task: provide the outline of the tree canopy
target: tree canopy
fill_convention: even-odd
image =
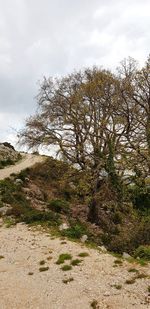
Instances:
[[[95,170],[99,175],[102,173],[108,174],[112,179],[114,175],[118,177],[124,176],[128,170],[136,174],[140,175],[144,178],[150,174],[150,56],[143,67],[139,69],[138,65],[134,59],[128,58],[121,63],[116,73],[95,67],[72,73],[64,77],[56,78],[44,78],[41,84],[37,99],[38,108],[36,114],[27,119],[25,128],[21,131],[20,135],[22,142],[26,144],[31,148],[46,145],[56,145],[59,155],[72,164],[75,164],[83,170],[91,170],[94,174]]]

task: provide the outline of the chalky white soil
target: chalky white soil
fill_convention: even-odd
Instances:
[[[81,244],[63,240],[59,238],[53,238],[45,232],[34,230],[23,224],[8,228],[1,224],[0,231],[0,256],[4,256],[0,260],[0,309],[85,309],[92,308],[90,304],[95,299],[98,303],[97,308],[103,309],[107,308],[116,309],[128,309],[135,308],[139,309],[150,308],[147,298],[148,294],[147,289],[150,283],[148,278],[141,279],[137,279],[135,283],[130,285],[125,283],[126,280],[132,278],[135,274],[127,272],[130,267],[139,269],[143,273],[150,275],[150,266],[143,267],[131,264],[126,261],[124,261],[122,266],[114,267],[114,261],[116,258],[108,254],[100,253],[98,250],[90,249]],[[90,256],[83,258],[82,262],[79,266],[75,266],[69,271],[65,272],[61,270],[61,265],[57,265],[56,262],[61,253],[70,253],[73,258],[77,258],[78,254],[82,252],[88,252]],[[39,262],[42,260],[46,261],[45,266],[50,268],[46,271],[42,272],[38,271],[40,267]],[[63,283],[63,279],[72,277],[74,280],[67,284]],[[118,291],[114,285],[123,285]],[[29,272],[34,273],[29,276]],[[70,264],[70,261],[65,262]]]

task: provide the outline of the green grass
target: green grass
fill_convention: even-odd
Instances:
[[[127,271],[133,273],[138,273],[139,271],[138,270],[134,268],[131,268]]]
[[[63,253],[62,255],[61,253],[57,261],[56,260],[56,264],[59,264],[57,265],[62,264],[66,261],[64,260],[71,260],[72,258],[72,256],[71,255],[67,253]]]
[[[79,264],[83,261],[79,259],[75,259],[71,261],[71,265],[74,266],[80,265]]]
[[[39,271],[42,272],[49,270],[49,269],[48,265],[47,267],[41,267],[40,266]]]
[[[46,262],[43,260],[42,259],[39,263],[40,265],[44,265]]]
[[[133,279],[128,279],[124,282],[127,284],[134,284],[135,282],[135,278],[131,278]]]
[[[73,277],[69,277],[71,278],[61,280],[63,281],[63,283],[67,284],[73,281],[74,281]]]
[[[60,268],[64,271],[68,271],[72,269],[72,266],[70,265],[65,265]]]
[[[81,252],[81,253],[77,255],[80,257],[86,257],[90,255],[86,252]]]

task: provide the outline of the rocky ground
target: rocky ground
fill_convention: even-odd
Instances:
[[[150,285],[150,266],[143,267],[137,264],[131,264],[125,260],[121,263],[117,258],[107,253],[103,253],[98,250],[88,248],[83,244],[72,242],[59,238],[53,237],[49,234],[23,224],[18,224],[14,227],[6,228],[1,221],[0,234],[0,309],[54,309],[86,309],[90,308],[101,309],[109,308],[114,309],[128,309],[135,308],[140,309],[149,308],[148,289]],[[70,265],[71,261],[67,260],[64,264],[57,265],[56,263],[61,253],[67,253],[72,256],[72,260],[77,259],[82,259],[82,262],[76,266],[72,266],[72,270],[64,271],[60,268],[65,264]],[[78,255],[84,252],[89,254],[85,257],[79,257]]]
[[[12,172],[13,173],[18,173],[22,170],[32,166],[36,163],[42,162],[44,159],[44,157],[36,155],[25,153],[23,154],[22,155],[22,160],[19,161],[19,162],[12,166],[10,166],[0,170],[0,180],[5,179],[5,178],[10,176]]]

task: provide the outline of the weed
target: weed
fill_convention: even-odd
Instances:
[[[122,260],[121,260],[118,259],[113,262],[117,265],[122,265],[123,264]]]
[[[71,260],[72,258],[72,256],[71,255],[67,253],[64,253],[60,255],[56,263],[56,264],[60,265],[58,264],[62,264],[66,261],[64,260]]]
[[[131,268],[127,271],[133,273],[138,273],[139,271],[138,270],[134,268]]]
[[[66,284],[70,282],[74,281],[73,277],[69,277],[71,278],[61,280],[64,281],[62,282]]]
[[[82,257],[86,257],[90,255],[86,252],[82,252],[77,256]]]
[[[43,261],[42,259],[39,263],[40,265],[44,265],[45,263],[44,259]]]
[[[123,287],[121,286],[123,285],[116,284],[112,285],[112,286],[119,290]]]
[[[39,270],[41,272],[47,271],[49,269],[48,265],[47,267],[40,267]]]
[[[149,276],[143,273],[140,273],[136,275],[135,278],[136,279],[140,279],[147,278]]]
[[[83,261],[79,259],[75,259],[71,261],[71,265],[74,266],[80,265],[79,264]]]
[[[127,284],[134,284],[135,282],[135,278],[131,278],[133,279],[128,279],[124,282]]]
[[[138,257],[142,259],[144,259],[148,261],[150,261],[150,246],[139,246],[135,251],[134,257],[136,258]]]
[[[149,285],[147,289],[148,291],[150,294],[150,287]]]
[[[5,257],[2,255],[0,255],[0,259],[3,259]]]
[[[65,265],[60,268],[64,271],[68,271],[72,269],[72,266],[70,265]]]
[[[97,300],[93,300],[90,305],[93,309],[98,309],[98,304]]]
[[[28,275],[33,275],[34,273],[33,272],[29,272]]]

